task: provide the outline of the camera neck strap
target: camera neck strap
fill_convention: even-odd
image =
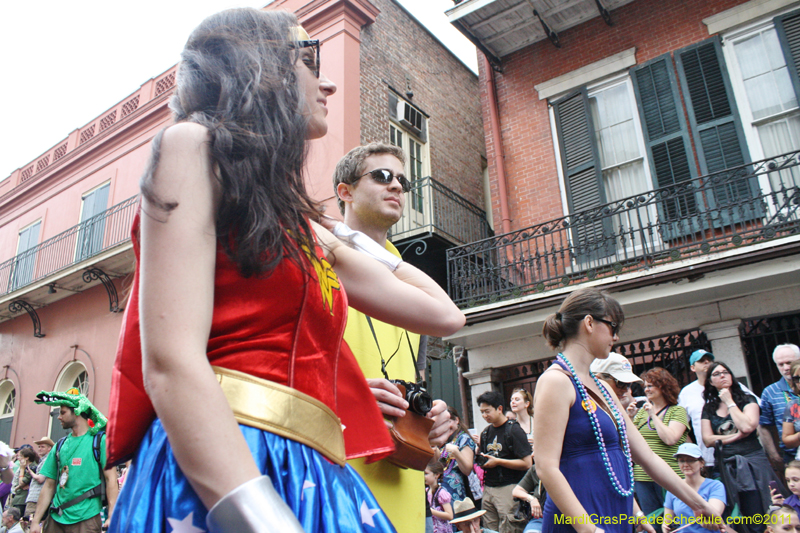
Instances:
[[[363,315],[365,316],[376,344],[381,361],[381,371],[385,378],[385,379],[390,380],[386,368],[387,365],[398,352],[402,341],[402,335],[397,347],[388,360],[384,360],[378,339],[371,318],[367,315]],[[402,330],[408,344],[417,382],[422,381],[417,364],[417,359],[410,341],[410,338],[407,330]]]

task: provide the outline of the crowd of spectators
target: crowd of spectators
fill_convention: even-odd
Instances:
[[[607,359],[596,359],[590,370],[614,392],[650,448],[698,493],[717,514],[736,524],[727,528],[742,533],[776,532],[784,528],[739,518],[792,512],[791,523],[800,521],[800,461],[796,457],[800,444],[800,349],[794,344],[777,345],[772,356],[782,378],[764,389],[761,399],[736,379],[732,369],[705,349],[693,352],[688,361],[696,379],[681,389],[676,378],[663,368],[655,367],[638,377],[625,357],[612,352]],[[494,392],[481,395],[476,402],[488,426],[480,436],[470,434],[456,411],[451,409],[451,435],[440,456],[445,472],[437,489],[447,491],[448,514],[435,514],[449,519],[453,531],[516,533],[542,532],[542,518],[547,492],[536,472],[533,444],[533,416],[531,396],[523,389],[515,389],[504,414],[502,394]],[[691,522],[692,508],[651,479],[639,465],[634,465],[637,530],[672,532]],[[483,497],[475,497],[469,489],[469,475],[482,480]],[[631,384],[642,383],[645,397],[633,398]],[[708,531],[696,524],[685,528],[688,533]]]
[[[0,507],[2,507],[2,519],[0,523],[0,533],[25,533],[29,531],[32,519],[36,515],[40,496],[43,487],[48,478],[40,472],[50,454],[56,453],[56,442],[45,436],[31,444],[24,444],[13,450],[14,454],[10,461],[10,467],[14,473],[12,481],[8,483],[0,483]],[[117,468],[119,488],[123,484],[127,464]],[[47,516],[49,509],[45,509],[42,513],[43,518]]]

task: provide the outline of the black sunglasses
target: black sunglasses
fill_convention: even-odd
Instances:
[[[796,375],[794,376],[792,376],[792,381],[795,383],[800,383],[800,376]]]
[[[407,193],[411,190],[411,185],[407,178],[403,175],[394,175],[389,169],[375,169],[364,174],[357,179],[359,179],[365,176],[369,175],[377,182],[383,184],[388,184],[392,183],[393,179],[396,178],[402,187],[403,192]]]
[[[614,378],[614,382],[615,382],[617,388],[624,390],[630,389],[631,385],[630,383],[622,382]]]
[[[616,336],[618,334],[620,327],[620,325],[615,322],[611,321],[601,318],[592,316],[592,318],[609,326],[611,330],[612,336]]]
[[[301,40],[299,41],[294,41],[293,46],[297,48],[306,48],[313,47],[315,50],[315,57],[314,66],[308,65],[314,74],[317,79],[320,75],[320,40]]]

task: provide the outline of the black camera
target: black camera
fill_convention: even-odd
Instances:
[[[393,384],[402,386],[405,390],[405,399],[409,405],[409,411],[425,416],[432,409],[432,398],[426,389],[426,382],[414,383],[401,380],[390,380]]]
[[[487,462],[489,458],[485,455],[479,453],[475,455],[474,460],[475,464],[476,464],[481,467],[483,467]]]

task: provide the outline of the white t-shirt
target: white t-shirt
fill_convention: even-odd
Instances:
[[[702,439],[702,431],[701,427],[702,413],[705,402],[703,395],[704,387],[696,380],[683,388],[678,397],[678,405],[685,409],[691,422],[696,440],[702,452],[707,467],[714,465],[714,450],[705,446]]]

